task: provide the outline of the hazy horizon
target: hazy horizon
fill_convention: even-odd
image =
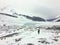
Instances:
[[[3,7],[8,7],[13,8],[19,13],[31,16],[38,16],[46,19],[49,18],[53,18],[59,15],[60,15],[60,8],[59,3],[60,5],[60,0],[0,0],[0,9],[5,8]]]

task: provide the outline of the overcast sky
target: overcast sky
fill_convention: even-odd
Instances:
[[[52,18],[57,16],[60,15],[60,0],[0,0],[0,9],[4,7],[12,7],[13,8],[18,12],[22,14],[24,14],[32,16],[38,16],[42,17],[46,19],[47,18]]]

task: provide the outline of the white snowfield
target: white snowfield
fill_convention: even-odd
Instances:
[[[42,26],[41,27],[44,27],[45,26],[49,27],[53,25],[53,23],[52,24],[49,23],[48,25],[46,25],[46,22],[44,26],[44,22],[41,22],[41,23],[37,23],[34,25],[34,23],[28,23],[21,26],[21,25],[8,25],[7,24],[6,25],[4,24],[4,25],[0,25],[0,32],[2,32],[0,33],[0,45],[60,45],[60,30],[46,29],[46,28],[40,28],[40,33],[38,34],[38,27]],[[12,28],[9,28],[9,27],[12,27]],[[27,24],[29,24],[27,25]],[[59,25],[57,24],[57,25]],[[48,25],[50,25],[48,26]],[[37,27],[37,28],[36,28]]]
[[[51,29],[45,29],[48,27],[53,27],[51,26],[56,25],[60,26],[60,22],[36,22],[25,18],[21,16],[17,18],[10,17],[5,15],[0,15],[0,45],[60,45],[60,30],[55,29],[57,30]],[[38,30],[40,30],[39,34],[38,31]]]

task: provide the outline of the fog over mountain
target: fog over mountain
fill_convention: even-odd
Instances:
[[[56,22],[60,22],[60,17],[59,16],[54,18],[46,19],[39,17],[33,16],[33,17],[26,15],[21,14],[15,15],[13,15],[5,13],[0,13],[2,15],[4,15],[9,16],[14,18],[18,18],[18,16],[22,16],[26,18],[27,19],[34,21],[41,21],[45,22],[46,21],[50,22],[55,21]]]
[[[46,22],[46,21],[50,22],[54,21],[55,22],[59,22],[60,20],[59,21],[60,16],[56,13],[55,12],[57,11],[52,11],[51,9],[43,7],[38,8],[36,11],[36,13],[38,13],[42,14],[46,16],[48,16],[48,18],[46,18],[46,19],[39,16],[32,16],[32,14],[30,15],[23,14],[19,13],[16,11],[15,10],[15,9],[8,7],[5,8],[5,6],[1,11],[0,9],[0,14],[12,17],[16,18],[21,17],[21,16],[25,18],[33,21],[37,21],[40,22],[41,21]],[[50,14],[52,17],[49,17]],[[58,15],[59,16],[54,16],[54,15]]]

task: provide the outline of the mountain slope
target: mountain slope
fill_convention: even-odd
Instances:
[[[40,17],[33,16],[33,17],[26,15],[19,14],[21,15],[19,16],[22,16],[33,21],[44,21],[46,20]]]
[[[47,21],[59,22],[60,22],[60,16],[56,16],[56,17],[51,19],[47,19]]]

